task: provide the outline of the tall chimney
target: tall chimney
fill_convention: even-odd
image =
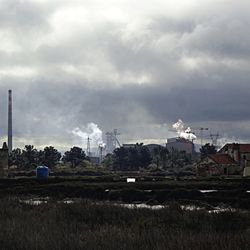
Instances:
[[[12,90],[9,90],[8,93],[9,94],[8,97],[8,148],[10,154],[12,151]]]

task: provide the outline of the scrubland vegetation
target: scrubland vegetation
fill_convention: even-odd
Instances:
[[[250,249],[250,212],[229,211],[218,213],[209,213],[205,210],[195,211],[188,211],[182,210],[178,204],[174,203],[168,207],[159,210],[141,209],[130,209],[102,203],[95,203],[88,201],[84,201],[71,204],[65,204],[56,202],[51,202],[36,206],[23,203],[16,199],[1,199],[0,206],[0,241],[1,249],[96,249],[94,250],[103,249],[113,250],[122,249],[163,249],[167,250],[190,249],[194,250],[198,249],[217,250],[225,249],[229,250],[246,249]]]
[[[196,162],[197,158],[183,151],[177,151],[173,149],[170,151],[165,147],[161,146],[155,147],[151,152],[146,145],[136,143],[133,147],[128,148],[124,147],[116,148],[112,154],[107,154],[98,165],[107,170],[132,171],[156,169],[171,170],[175,167],[178,169],[185,167],[191,166]],[[38,150],[32,145],[25,145],[24,149],[17,148],[12,151],[9,158],[9,166],[14,166],[20,170],[29,170],[41,165],[45,165],[52,169],[59,165],[68,166],[72,168],[79,167],[85,168],[87,166],[91,165],[91,159],[86,154],[83,149],[75,146],[73,147],[62,155],[57,149],[52,146],[45,147],[43,150]],[[204,155],[209,152],[211,146],[207,145],[200,154]]]

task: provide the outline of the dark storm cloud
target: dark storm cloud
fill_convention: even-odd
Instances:
[[[70,144],[72,140],[71,130],[76,127],[81,127],[90,122],[94,122],[100,125],[102,130],[107,131],[117,126],[132,135],[142,137],[141,127],[136,128],[135,124],[140,125],[144,124],[145,128],[145,132],[144,136],[151,136],[146,134],[147,128],[150,124],[146,124],[147,116],[140,121],[141,115],[137,112],[141,108],[147,110],[146,115],[154,118],[150,120],[157,124],[161,124],[168,122],[169,126],[180,117],[187,121],[197,122],[201,121],[209,123],[211,121],[224,122],[224,128],[227,122],[231,123],[241,121],[248,121],[250,116],[249,107],[249,91],[246,85],[242,85],[238,86],[230,85],[227,90],[215,89],[208,90],[187,88],[175,88],[170,92],[163,89],[161,91],[153,89],[152,87],[144,88],[131,86],[122,88],[115,90],[94,90],[80,84],[74,84],[66,87],[60,84],[50,84],[43,85],[34,84],[25,91],[22,96],[15,89],[15,107],[14,111],[15,117],[15,134],[18,136],[24,135],[28,137],[40,138],[40,142],[51,140],[66,141]],[[240,132],[245,134],[249,129]],[[131,117],[135,118],[131,122]]]
[[[199,87],[198,88],[190,86],[172,88],[170,92],[162,90],[163,91],[155,90],[149,91],[142,99],[144,104],[156,118],[160,122],[164,122],[164,118],[173,121],[181,117],[185,120],[194,122],[205,121],[228,121],[232,122],[237,121],[249,121],[250,117],[250,112],[249,107],[250,103],[249,96],[250,92],[248,84],[244,84],[228,83],[228,86],[219,86],[215,88],[206,89]]]
[[[189,49],[190,52],[194,54],[208,55],[213,56],[217,58],[225,57],[226,58],[249,58],[250,53],[249,44],[250,40],[250,36],[248,32],[246,32],[250,24],[249,18],[243,17],[240,19],[225,19],[215,18],[214,22],[208,23],[202,23],[197,25],[193,31],[193,32],[188,34],[183,37],[183,46]]]

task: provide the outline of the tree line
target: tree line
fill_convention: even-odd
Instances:
[[[152,164],[158,168],[164,168],[177,166],[180,167],[192,163],[192,156],[184,151],[178,151],[174,149],[169,150],[165,147],[159,145],[152,148],[151,150],[146,146],[137,143],[132,147],[122,147],[115,149],[113,153],[106,156],[103,163],[106,167],[110,167],[114,170],[138,170],[141,168],[146,168]]]
[[[154,164],[157,168],[178,167],[182,167],[193,162],[192,156],[184,151],[178,151],[174,149],[169,150],[165,147],[159,145],[155,147],[150,151],[149,148],[141,143],[138,143],[131,147],[124,147],[116,148],[112,154],[106,155],[102,163],[103,166],[116,170],[123,170],[127,171],[132,170],[138,170],[141,168],[147,168],[150,164]],[[14,165],[21,169],[31,169],[40,165],[45,165],[51,168],[55,167],[59,163],[70,164],[72,168],[77,166],[85,160],[90,161],[90,157],[87,157],[83,149],[75,146],[73,147],[62,155],[59,151],[52,146],[45,147],[43,150],[38,150],[32,145],[27,145],[22,149],[18,148],[13,150],[9,157],[9,166]],[[200,148],[201,158],[203,158],[210,154],[216,153],[216,149],[213,145],[207,144]]]
[[[32,145],[26,145],[23,149],[17,148],[12,151],[9,156],[9,166],[15,165],[20,169],[32,169],[37,166],[41,165],[45,165],[50,168],[54,167],[60,162],[66,163],[70,163],[72,167],[74,167],[84,160],[89,160],[85,153],[81,148],[77,147],[73,147],[68,151],[66,151],[63,155],[56,149],[52,146],[47,146],[42,150],[38,150]]]
[[[145,147],[142,143],[138,143],[131,147],[122,147],[115,149],[113,153],[106,156],[103,163],[106,167],[110,167],[114,170],[138,170],[141,168],[146,168],[152,164],[158,168],[168,169],[166,168],[180,167],[180,168],[193,163],[197,160],[205,158],[207,155],[216,153],[216,149],[215,146],[208,143],[204,145],[200,148],[200,157],[194,157],[194,155],[190,154],[185,151],[179,151],[173,148],[169,149],[163,146],[157,145],[150,150],[146,145]]]

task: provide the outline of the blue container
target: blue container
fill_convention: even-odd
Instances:
[[[45,180],[48,179],[49,175],[49,171],[48,167],[44,166],[38,166],[36,169],[36,177],[39,179]]]

